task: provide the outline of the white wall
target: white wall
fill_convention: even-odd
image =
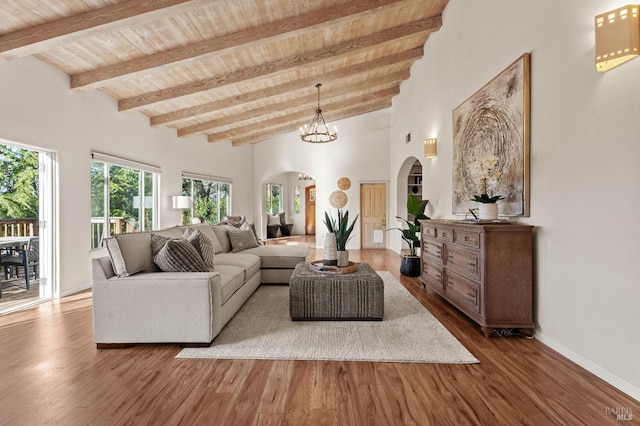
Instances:
[[[256,196],[254,213],[256,217],[264,216],[259,188],[263,187],[271,177],[281,173],[293,171],[306,173],[314,177],[316,184],[316,245],[322,248],[326,229],[323,223],[325,211],[329,209],[336,215],[336,211],[329,204],[330,193],[338,189],[337,180],[344,176],[348,177],[352,183],[351,188],[346,191],[348,202],[344,209],[354,215],[360,212],[360,183],[368,181],[389,181],[389,109],[336,122],[339,134],[337,141],[325,144],[312,144],[301,141],[299,134],[295,132],[279,136],[255,145],[254,162]],[[356,249],[360,247],[360,230],[356,229],[347,249]],[[264,217],[258,229],[266,228]]]
[[[161,182],[161,224],[164,228],[180,222],[180,212],[171,209],[171,196],[181,193],[181,171],[233,178],[233,211],[252,213],[253,207],[253,150],[251,146],[233,148],[228,141],[209,145],[203,137],[178,140],[173,129],[150,129],[148,117],[135,113],[117,113],[117,104],[113,99],[96,92],[77,94],[71,91],[68,76],[32,58],[10,61],[0,60],[0,138],[57,153],[59,166],[59,262],[60,294],[70,294],[91,285],[90,262],[90,181],[89,176],[90,152],[97,151],[161,167],[163,172]]]
[[[637,266],[640,249],[640,223],[633,214],[640,211],[638,188],[640,177],[639,157],[640,59],[635,59],[604,74],[594,71],[594,15],[628,4],[621,1],[544,0],[533,2],[522,0],[450,0],[443,17],[444,25],[440,32],[431,35],[426,45],[424,58],[413,65],[410,80],[401,85],[401,94],[394,99],[391,136],[391,174],[394,179],[404,160],[411,155],[419,157],[422,151],[421,139],[438,136],[438,158],[423,161],[424,197],[433,203],[433,217],[452,218],[452,110],[525,52],[531,52],[532,101],[531,106],[531,178],[530,217],[520,219],[537,227],[535,247],[535,293],[537,337],[635,397],[640,399],[640,341],[637,337],[640,323],[640,270]],[[404,144],[404,135],[413,132],[413,143]]]

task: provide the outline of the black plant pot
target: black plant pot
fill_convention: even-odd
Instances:
[[[400,273],[405,276],[412,277],[416,277],[420,276],[421,271],[420,270],[420,256],[404,256],[401,263],[400,269]]]

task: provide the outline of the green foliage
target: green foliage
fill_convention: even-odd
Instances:
[[[192,195],[194,202],[193,217],[203,217],[206,222],[214,224],[220,221],[229,214],[229,197],[230,189],[229,184],[216,182],[193,180],[193,194],[191,194],[191,180],[187,179],[183,179],[183,195]],[[190,218],[190,212],[186,209],[183,213],[183,223],[188,223]]]
[[[38,152],[19,148],[0,145],[0,218],[38,218],[39,173],[39,156]]]
[[[325,211],[325,218],[324,223],[330,233],[334,233],[336,236],[336,244],[338,252],[346,250],[346,245],[350,238],[358,217],[357,214],[353,221],[349,226],[348,219],[349,221],[349,212],[347,211],[343,214],[342,210],[338,208],[338,215],[337,220],[329,213]]]
[[[420,231],[420,220],[428,220],[430,218],[424,214],[425,209],[429,201],[427,200],[418,200],[413,194],[409,194],[407,201],[407,210],[410,220],[396,216],[397,219],[401,220],[406,224],[408,228],[390,228],[401,232],[402,239],[408,243],[411,256],[416,256],[417,251],[416,250],[420,243],[419,233]]]
[[[483,193],[479,196],[480,195],[476,195],[472,196],[475,197],[470,201],[474,201],[482,203],[495,203],[500,200],[504,199],[504,197],[499,195],[494,196],[490,197],[487,193]]]

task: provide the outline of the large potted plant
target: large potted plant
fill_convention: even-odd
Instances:
[[[418,200],[413,194],[409,194],[407,200],[407,205],[408,219],[397,216],[395,217],[404,222],[408,228],[391,228],[401,232],[402,239],[408,243],[410,251],[408,255],[404,255],[401,263],[400,274],[411,277],[416,277],[420,275],[420,258],[417,254],[417,249],[420,245],[420,240],[419,236],[420,228],[420,220],[426,220],[430,218],[424,214],[425,209],[429,201],[427,200]]]
[[[353,230],[358,217],[358,214],[349,225],[349,214],[348,210],[343,213],[341,209],[338,209],[337,220],[329,213],[325,211],[325,218],[324,223],[330,233],[334,233],[336,238],[336,244],[338,260],[337,266],[344,267],[349,265],[348,252],[346,248],[347,243],[350,239]]]

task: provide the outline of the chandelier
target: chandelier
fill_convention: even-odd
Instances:
[[[337,128],[334,127],[333,131],[330,130],[322,114],[320,107],[320,90],[321,84],[319,83],[315,86],[318,90],[318,106],[316,110],[316,113],[310,124],[300,129],[300,136],[303,141],[311,143],[323,143],[335,141],[338,137]]]

